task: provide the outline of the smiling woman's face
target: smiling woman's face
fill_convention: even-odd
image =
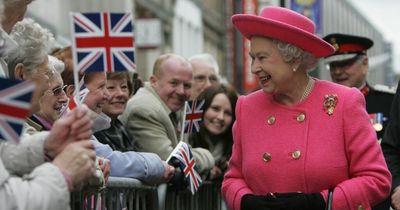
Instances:
[[[211,103],[209,108],[205,111],[204,118],[204,125],[207,129],[208,131],[214,135],[219,135],[225,132],[233,122],[233,111],[228,97],[224,93],[220,93],[216,95],[215,95]]]
[[[54,72],[51,78],[50,77],[49,87],[44,93],[42,96],[39,100],[40,108],[38,112],[36,114],[43,118],[52,123],[60,117],[61,109],[68,101],[68,99],[63,89],[64,85],[60,75],[58,72]]]
[[[103,107],[103,112],[113,119],[117,117],[125,110],[126,106],[129,96],[129,92],[128,83],[126,79],[125,78],[123,79],[111,79],[107,80],[107,89],[110,95],[109,101],[106,102]]]

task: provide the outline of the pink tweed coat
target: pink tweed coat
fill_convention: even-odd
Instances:
[[[229,169],[224,178],[222,185],[223,196],[231,210],[239,210],[242,196],[246,194],[264,195],[270,192],[297,192],[311,193],[320,192],[326,200],[328,188],[334,188],[333,209],[341,210],[360,209],[371,209],[371,206],[379,202],[389,195],[391,187],[391,177],[385,162],[374,130],[371,125],[365,106],[365,99],[358,89],[341,86],[324,80],[316,80],[314,88],[308,98],[298,104],[291,106],[287,106],[276,103],[269,94],[265,94],[262,90],[239,98],[236,109],[236,121],[233,129],[234,141],[232,157],[230,161]],[[330,95],[338,99],[331,115],[324,109],[325,95]]]

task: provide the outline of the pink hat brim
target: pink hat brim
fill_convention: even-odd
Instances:
[[[250,40],[252,36],[262,36],[271,38],[283,41],[294,45],[308,52],[313,54],[316,58],[324,57],[333,54],[335,51],[334,47],[322,39],[317,36],[299,28],[277,21],[271,19],[267,19],[259,16],[244,14],[237,14],[232,16],[232,22],[237,29],[238,29],[243,36]]]

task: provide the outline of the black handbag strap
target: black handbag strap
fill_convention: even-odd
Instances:
[[[328,194],[326,206],[326,210],[332,210],[333,194],[333,189],[329,189],[328,192]]]

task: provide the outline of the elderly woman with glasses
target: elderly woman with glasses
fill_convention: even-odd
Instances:
[[[60,74],[64,70],[64,66],[63,62],[52,56],[48,56],[49,62],[47,66],[50,69],[48,74],[49,80],[48,89],[44,91],[43,95],[39,99],[39,110],[27,119],[27,127],[26,132],[31,134],[39,131],[46,130],[50,130],[53,124],[56,120],[60,118],[61,114],[66,110],[68,99],[64,91],[66,86],[64,84]]]

